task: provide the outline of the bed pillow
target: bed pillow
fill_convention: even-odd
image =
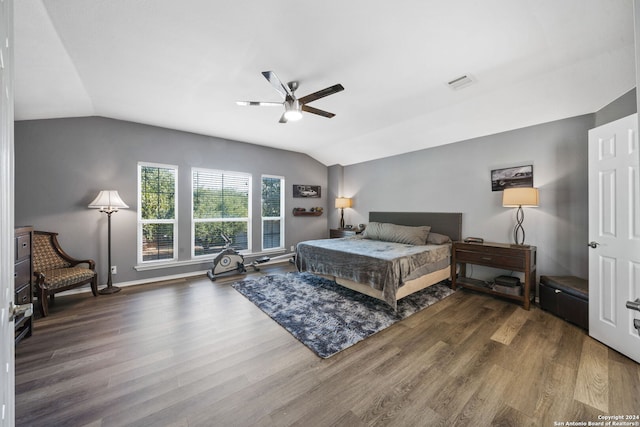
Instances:
[[[388,223],[371,222],[367,226],[362,236],[367,239],[386,241],[398,243],[417,245],[425,245],[431,226],[405,226]]]
[[[451,238],[448,236],[442,234],[431,232],[430,231],[427,237],[427,244],[445,244],[451,242]]]

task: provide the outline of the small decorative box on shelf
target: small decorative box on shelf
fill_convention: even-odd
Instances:
[[[320,207],[313,207],[315,208],[311,208],[308,212],[305,208],[293,208],[293,215],[296,216],[318,216],[322,215],[323,211],[324,210]]]

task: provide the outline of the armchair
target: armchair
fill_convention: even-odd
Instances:
[[[54,303],[54,294],[63,291],[78,287],[90,283],[93,296],[97,296],[97,274],[95,270],[95,263],[92,259],[79,260],[72,257],[62,250],[57,239],[58,232],[34,231],[33,238],[33,271],[36,295],[40,312],[43,318],[48,315],[48,297]],[[87,263],[87,267],[78,265]]]

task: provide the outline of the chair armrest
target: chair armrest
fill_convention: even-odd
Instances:
[[[44,274],[45,273],[37,272],[39,271],[34,271],[33,274],[36,280],[36,284],[43,284],[46,278]]]

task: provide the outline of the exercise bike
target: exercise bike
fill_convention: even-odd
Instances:
[[[222,251],[217,254],[213,260],[213,265],[211,269],[206,272],[211,281],[215,281],[218,276],[233,271],[239,273],[247,272],[244,263],[244,257],[233,248],[231,246],[232,243],[230,238],[221,232],[221,236],[225,242],[225,244]]]

